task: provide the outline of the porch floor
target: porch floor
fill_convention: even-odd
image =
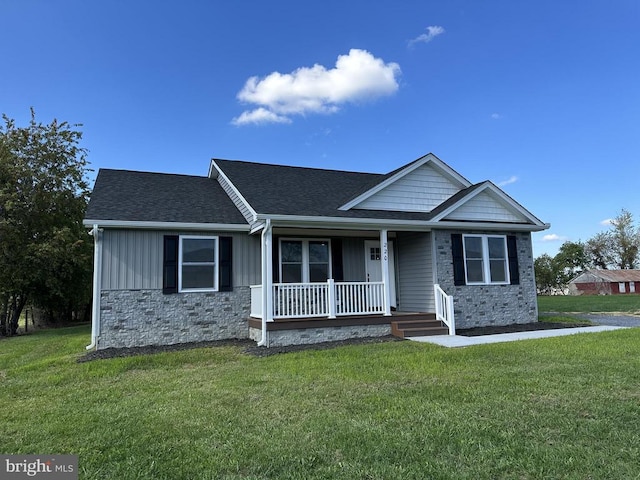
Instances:
[[[267,331],[277,331],[346,326],[373,325],[390,325],[393,335],[403,338],[414,336],[435,335],[446,335],[448,330],[436,317],[435,313],[415,312],[403,312],[393,311],[391,316],[377,315],[366,315],[344,316],[333,319],[312,317],[288,319],[276,319],[272,322],[267,322]],[[262,329],[262,319],[249,318],[249,328]]]

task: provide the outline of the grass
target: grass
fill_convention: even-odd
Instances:
[[[618,312],[636,314],[640,314],[640,294],[630,294],[626,295],[594,295],[572,296],[538,296],[538,304],[540,312],[579,312],[583,313],[598,312]]]
[[[224,347],[77,363],[90,334],[86,326],[44,331],[0,342],[0,453],[66,453],[79,455],[80,478],[87,479],[486,479],[535,479],[640,478],[640,435],[636,422],[640,414],[640,329],[452,349],[406,341],[299,352],[260,358],[246,356],[239,347]]]

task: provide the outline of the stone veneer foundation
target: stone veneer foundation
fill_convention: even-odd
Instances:
[[[248,319],[250,312],[250,287],[237,287],[231,292],[182,293],[166,295],[160,290],[117,290],[101,291],[101,313],[98,349],[159,345],[228,339],[248,338]]]
[[[520,281],[519,285],[475,285],[455,286],[453,280],[453,268],[451,238],[451,233],[463,233],[451,231],[434,231],[433,237],[436,244],[436,261],[438,282],[443,290],[454,297],[454,312],[456,328],[467,328],[487,326],[499,326],[513,324],[532,323],[538,321],[538,312],[531,236],[529,232],[507,233],[516,236]],[[504,232],[473,231],[464,233],[477,234],[504,234]]]
[[[292,345],[311,344],[352,339],[357,338],[379,337],[391,334],[391,326],[388,324],[370,325],[328,327],[299,329],[268,331],[268,347],[279,347]],[[249,330],[250,338],[257,342],[261,340],[262,334],[261,329],[251,328]]]

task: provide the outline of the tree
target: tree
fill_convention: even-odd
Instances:
[[[540,293],[544,295],[551,295],[558,286],[558,281],[556,268],[553,257],[547,254],[544,254],[534,260],[534,267],[536,284]]]
[[[86,150],[78,145],[83,135],[72,128],[79,126],[55,120],[46,125],[37,122],[32,108],[30,121],[27,127],[16,127],[15,121],[3,115],[4,125],[0,126],[0,335],[12,335],[16,333],[20,315],[28,301],[48,311],[54,318],[78,306],[77,302],[86,297],[90,287],[91,253],[89,240],[82,223],[88,197]]]
[[[594,268],[601,269],[607,269],[614,264],[614,254],[612,249],[613,245],[613,240],[610,232],[601,232],[585,242],[585,252],[587,259],[587,263]]]
[[[621,212],[611,223],[613,230],[611,234],[613,242],[612,248],[613,252],[615,265],[620,269],[635,269],[638,262],[638,255],[640,248],[640,229],[634,225],[632,214],[623,208]]]
[[[585,270],[587,265],[587,259],[583,242],[573,242],[567,241],[560,247],[559,251],[553,259],[554,266],[556,273],[559,288],[565,288],[571,280],[577,276]]]

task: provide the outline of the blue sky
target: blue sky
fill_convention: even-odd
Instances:
[[[585,240],[608,227],[602,223],[627,208],[640,222],[640,4],[637,0],[577,1],[428,1],[424,0],[366,1],[172,1],[0,0],[0,111],[24,125],[33,106],[42,123],[56,118],[81,125],[92,168],[115,168],[206,175],[211,157],[293,165],[386,173],[431,151],[472,182],[491,180],[552,227],[534,235],[534,254],[555,254],[564,240]]]

